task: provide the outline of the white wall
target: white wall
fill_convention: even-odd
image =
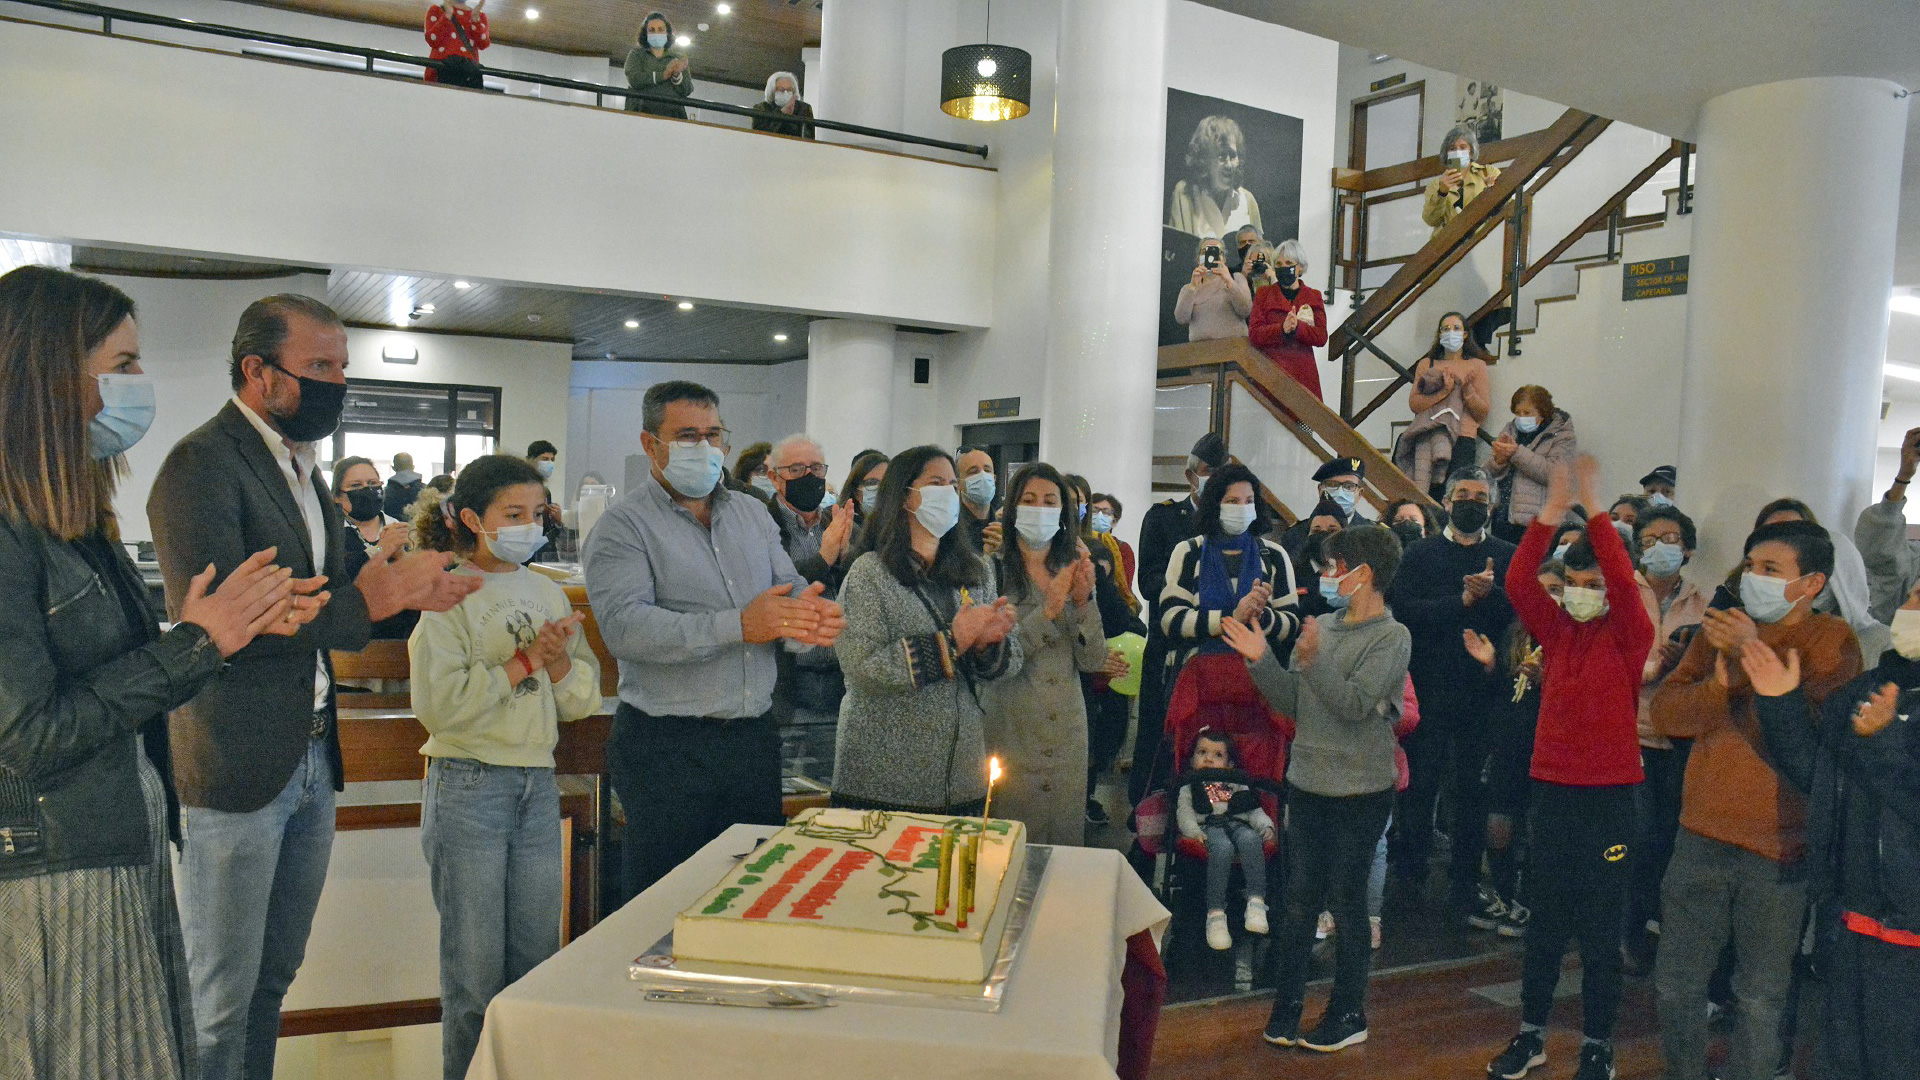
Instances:
[[[17,23],[0,23],[0,131],[6,132],[10,180],[0,188],[0,231],[41,238],[147,246],[303,263],[698,299],[939,327],[979,327],[992,323],[994,198],[998,177],[988,170],[629,114],[274,63]],[[430,177],[461,177],[452,189]]]

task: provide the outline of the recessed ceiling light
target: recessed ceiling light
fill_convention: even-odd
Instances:
[[[697,29],[702,32],[705,32],[709,30],[709,23],[705,22],[699,22],[697,25]]]
[[[725,16],[730,14],[732,10],[731,4],[727,3],[717,3],[715,9],[719,15]]]
[[[640,325],[639,321],[635,319],[629,319],[624,322],[624,326],[628,329],[637,329]]]
[[[471,287],[470,283],[466,281],[454,281],[454,288],[464,290]]]
[[[677,306],[679,310],[686,311],[693,310],[695,305],[691,302],[685,301],[680,301]]]
[[[437,309],[433,303],[423,303],[418,306],[419,310],[425,313],[432,313]]]
[[[682,34],[677,36],[675,40],[675,44],[682,48],[690,47],[692,43],[691,38],[687,35]]]
[[[784,342],[788,340],[788,335],[784,333],[777,333],[773,335],[773,340],[776,342]]]
[[[525,18],[530,21],[537,21],[540,17],[540,11],[535,8],[529,8],[525,10]]]

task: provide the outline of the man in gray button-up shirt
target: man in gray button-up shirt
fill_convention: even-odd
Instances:
[[[609,509],[588,538],[584,555],[588,595],[607,647],[619,663],[621,701],[607,749],[610,775],[629,822],[623,846],[626,892],[636,895],[735,822],[782,823],[779,736],[770,714],[776,675],[775,650],[780,639],[831,647],[844,623],[839,609],[796,571],[765,506],[717,484],[726,437],[714,392],[691,382],[666,382],[651,387],[645,396],[642,445],[654,465],[650,476]]]

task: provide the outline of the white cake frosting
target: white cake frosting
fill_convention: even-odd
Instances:
[[[694,967],[717,964],[952,983],[982,983],[995,961],[1026,852],[1025,826],[1013,820],[962,818],[906,813],[822,809],[803,813],[761,845],[675,920],[674,959]],[[937,898],[942,830],[951,827],[959,838],[977,837],[978,862],[973,907],[962,927],[956,902],[957,882],[951,883],[944,911]]]

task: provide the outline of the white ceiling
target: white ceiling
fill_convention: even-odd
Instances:
[[[1920,91],[1920,0],[1614,0],[1604,3],[1552,0],[1433,0],[1423,3],[1355,3],[1351,0],[1199,0],[1212,6],[1444,70],[1470,74],[1519,91],[1681,138],[1690,138],[1701,104],[1714,96],[1747,86],[1795,78],[1842,75],[1880,77]],[[1895,281],[1920,286],[1920,106],[1910,110]]]

